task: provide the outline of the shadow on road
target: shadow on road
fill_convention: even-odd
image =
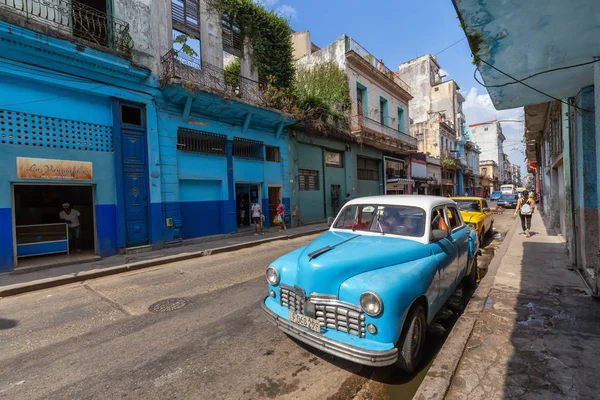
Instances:
[[[5,330],[13,328],[17,326],[18,325],[18,321],[16,320],[0,318],[0,330]]]

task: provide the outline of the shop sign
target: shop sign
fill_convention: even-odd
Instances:
[[[92,163],[90,162],[34,158],[21,157],[17,157],[17,177],[21,179],[36,179],[59,180],[82,180],[87,181],[92,180],[93,172]]]

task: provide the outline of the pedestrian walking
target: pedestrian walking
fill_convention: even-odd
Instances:
[[[253,235],[258,235],[259,229],[260,227],[260,231],[261,235],[264,235],[262,223],[263,217],[261,206],[258,203],[257,199],[254,199],[251,208],[252,218],[255,229],[255,234]]]
[[[276,210],[277,216],[277,220],[280,226],[280,231],[283,231],[287,229],[285,225],[284,219],[285,217],[285,208],[281,201],[277,199],[277,206]]]
[[[534,212],[535,206],[535,202],[533,198],[527,191],[522,191],[522,198],[519,198],[515,212],[515,216],[520,215],[522,229],[526,236],[526,237],[530,237],[531,219]]]
[[[81,228],[79,218],[81,215],[79,211],[71,208],[71,205],[68,203],[63,203],[62,206],[63,210],[59,214],[59,218],[67,222],[68,223],[69,243],[69,248],[73,248],[76,253],[81,251],[79,243],[80,239],[80,232]]]
[[[242,227],[244,223],[245,219],[246,211],[247,207],[244,196],[243,194],[240,195],[239,208],[239,226]]]

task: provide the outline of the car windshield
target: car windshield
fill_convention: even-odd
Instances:
[[[515,201],[517,199],[517,195],[512,195],[512,194],[510,195],[502,195],[500,199],[500,200],[507,201]]]
[[[359,231],[379,232],[385,234],[392,234],[405,236],[418,237],[423,236],[424,232],[425,211],[417,207],[388,205],[365,204],[346,206],[340,213],[334,225],[334,229],[341,229]]]
[[[455,200],[456,203],[461,211],[470,211],[481,212],[481,206],[480,201],[476,200]]]

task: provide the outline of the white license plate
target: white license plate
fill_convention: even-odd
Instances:
[[[290,321],[297,324],[308,328],[316,332],[320,332],[321,328],[320,323],[318,320],[296,313],[289,309],[288,316]]]

